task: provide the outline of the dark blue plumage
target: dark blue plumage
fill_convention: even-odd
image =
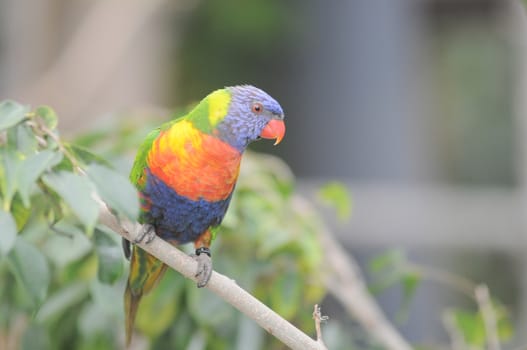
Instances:
[[[180,195],[174,190],[148,171],[147,181],[144,193],[150,198],[151,206],[149,211],[144,213],[144,221],[153,223],[156,230],[156,234],[166,240],[183,244],[194,241],[210,227],[214,227],[220,224],[229,204],[232,194],[224,200],[211,202],[201,199],[194,201]]]

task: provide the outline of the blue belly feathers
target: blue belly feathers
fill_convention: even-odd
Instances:
[[[151,204],[150,211],[142,213],[141,220],[144,223],[150,223],[155,227],[157,235],[166,240],[171,241],[175,241],[179,244],[182,244],[194,241],[210,227],[218,226],[221,222],[227,210],[232,194],[224,200],[212,202],[201,199],[194,201],[180,195],[176,191],[169,187],[162,181],[148,171],[147,181],[143,192],[150,200]]]

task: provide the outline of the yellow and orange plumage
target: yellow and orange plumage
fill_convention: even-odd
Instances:
[[[160,133],[159,137],[153,142],[151,151],[147,160],[151,173],[170,187],[177,190],[178,194],[193,200],[201,198],[211,201],[223,200],[227,198],[233,190],[239,171],[241,153],[233,147],[211,135],[203,134],[188,121],[181,121],[177,126]]]

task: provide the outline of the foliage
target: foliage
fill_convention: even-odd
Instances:
[[[336,212],[338,219],[344,222],[350,219],[351,215],[352,208],[352,204],[351,197],[348,192],[346,187],[341,183],[334,181],[328,183],[321,187],[318,193],[318,196],[321,201],[334,209]]]
[[[138,211],[136,191],[125,178],[136,149],[150,127],[131,124],[116,124],[104,130],[98,130],[79,136],[74,143],[63,142],[56,130],[58,119],[52,108],[44,106],[33,109],[11,101],[0,102],[0,345],[12,340],[20,349],[111,349],[123,347],[124,334],[122,298],[128,265],[121,254],[120,237],[97,224],[99,203],[93,198],[95,193],[106,202],[116,215],[134,219]],[[276,157],[248,152],[244,158],[237,188],[227,215],[216,235],[213,247],[215,268],[231,277],[256,297],[307,332],[313,332],[312,305],[321,301],[325,293],[322,278],[322,255],[316,232],[321,232],[320,219],[305,211],[295,192],[294,179],[289,169]],[[170,269],[156,290],[142,301],[138,315],[136,340],[153,349],[177,348],[238,349],[282,349],[282,345],[253,322],[240,314],[206,289],[202,290]],[[488,346],[487,329],[478,302],[473,296],[475,284],[471,281],[410,262],[403,252],[394,250],[377,257],[369,265],[374,278],[371,290],[376,293],[397,285],[402,288],[403,296],[400,319],[404,318],[412,298],[423,280],[437,281],[459,290],[476,301],[476,308],[450,308],[444,312],[450,328],[468,347],[481,348]],[[342,185],[331,182],[319,190],[319,199],[336,210],[337,216],[344,221],[349,216],[353,204]],[[325,338],[334,349],[346,348],[354,336],[334,319],[325,329]],[[498,336],[504,341],[510,338],[513,332],[507,309],[496,299],[489,302],[496,318]]]
[[[446,318],[453,320],[453,323],[465,344],[478,348],[483,349],[487,347],[487,332],[485,326],[484,319],[480,311],[469,311],[461,309],[455,309],[451,310],[446,310]],[[494,313],[496,316],[498,337],[503,341],[509,340],[512,336],[513,332],[510,316],[506,308],[500,303],[493,304]]]
[[[400,286],[403,293],[402,311],[405,315],[412,297],[421,283],[427,280],[442,284],[459,292],[466,295],[474,301],[476,308],[469,310],[465,308],[450,308],[444,311],[445,325],[453,337],[464,344],[465,348],[478,349],[484,349],[488,347],[488,335],[482,310],[482,302],[475,297],[476,284],[466,278],[444,271],[416,264],[410,261],[406,255],[400,250],[390,250],[371,260],[369,267],[374,279],[371,290],[375,293],[379,293],[393,286]],[[512,322],[507,308],[495,298],[488,301],[496,322],[495,329],[500,341],[510,340],[513,334]]]
[[[118,216],[134,219],[139,211],[136,191],[125,178],[135,150],[148,130],[132,125],[118,125],[106,130],[83,135],[74,144],[62,141],[56,128],[58,120],[54,110],[45,106],[33,109],[8,100],[0,104],[0,226],[0,296],[0,344],[14,337],[21,349],[112,349],[122,347],[124,330],[122,300],[127,268],[121,252],[118,235],[97,224],[99,203],[93,198],[96,192]],[[247,153],[231,206],[213,246],[215,269],[228,275],[272,308],[307,331],[313,328],[311,319],[312,305],[320,301],[324,294],[321,279],[322,254],[316,236],[319,220],[305,214],[294,202],[294,180],[288,168],[274,157]],[[170,270],[156,290],[144,299],[137,318],[137,327],[154,349],[181,348],[199,344],[208,349],[277,349],[283,347],[252,322],[239,314],[207,290],[198,290],[194,284]]]

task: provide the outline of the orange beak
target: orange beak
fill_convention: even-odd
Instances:
[[[285,124],[283,120],[275,119],[271,119],[268,123],[263,129],[260,135],[260,137],[267,139],[274,139],[276,140],[274,144],[275,145],[279,144],[283,138],[285,134]]]

